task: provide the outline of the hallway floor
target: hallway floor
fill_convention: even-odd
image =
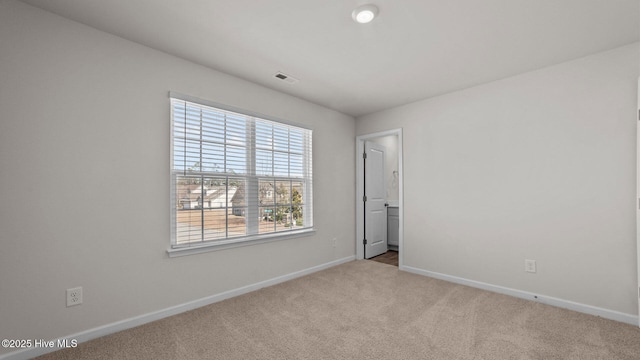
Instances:
[[[387,252],[378,256],[372,258],[368,260],[370,260],[386,264],[395,266],[397,267],[399,262],[398,257],[398,251],[388,250]]]

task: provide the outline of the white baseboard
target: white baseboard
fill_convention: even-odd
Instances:
[[[639,325],[639,317],[635,315],[623,313],[616,311],[556,298],[504,287],[467,279],[425,270],[408,266],[402,266],[400,270],[459,284],[468,286],[527,300],[539,302],[557,307],[575,311],[637,326]]]
[[[146,314],[105,325],[84,331],[54,340],[56,344],[60,341],[76,339],[78,344],[84,342],[131,328],[201,307],[244,294],[266,287],[274,285],[319,271],[351,261],[355,260],[355,256],[350,256],[302,270],[224,292],[189,302]],[[0,360],[19,360],[28,359],[58,350],[60,348],[55,347],[51,348],[31,348],[0,355]]]

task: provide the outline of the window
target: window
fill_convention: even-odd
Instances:
[[[210,106],[171,94],[171,116],[172,120],[171,137],[171,199],[172,231],[171,248],[175,250],[194,247],[227,245],[278,238],[282,235],[295,235],[311,231],[313,226],[312,201],[312,134],[311,130],[274,121],[241,112]]]

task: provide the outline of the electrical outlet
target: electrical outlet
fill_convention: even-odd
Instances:
[[[525,271],[528,272],[532,273],[536,273],[536,261],[534,260],[525,259]]]
[[[66,299],[67,297],[66,306],[68,307],[82,304],[83,300],[82,291],[82,287],[77,287],[75,288],[67,289],[66,292]]]
[[[335,247],[337,246],[337,239],[335,236],[332,241],[332,246]]]

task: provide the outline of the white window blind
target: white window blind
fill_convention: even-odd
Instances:
[[[172,248],[225,244],[258,240],[286,233],[304,232],[313,228],[312,197],[312,134],[311,130],[232,111],[171,97],[172,136],[171,165]]]

